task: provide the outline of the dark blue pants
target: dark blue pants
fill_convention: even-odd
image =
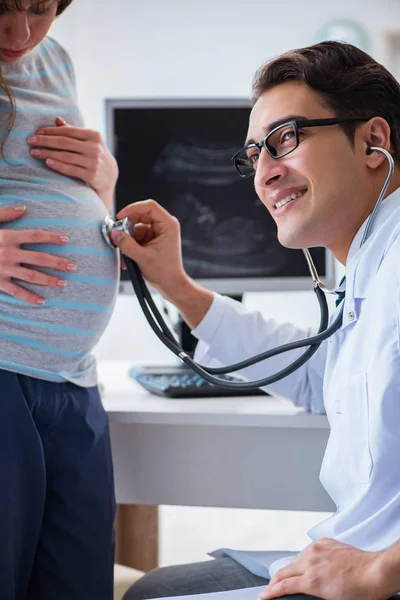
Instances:
[[[115,511],[113,477],[107,417],[101,403],[97,388],[81,388],[69,383],[52,383],[0,370],[0,600],[113,600],[114,535],[113,531]]]

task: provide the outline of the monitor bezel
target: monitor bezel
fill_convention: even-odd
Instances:
[[[118,109],[141,108],[223,108],[252,108],[248,98],[231,98],[227,97],[209,98],[176,98],[172,97],[158,98],[133,97],[129,98],[117,98],[105,98],[106,114],[106,142],[114,156],[116,148],[114,129],[114,111]],[[314,286],[312,278],[305,277],[261,277],[219,278],[195,279],[199,284],[215,292],[231,295],[238,295],[250,292],[279,292],[312,290]],[[335,258],[329,250],[325,249],[325,275],[321,277],[321,281],[329,288],[333,288],[335,284]],[[134,293],[130,281],[120,281],[120,293]],[[116,201],[114,196],[113,204],[111,213],[115,214],[115,205]]]

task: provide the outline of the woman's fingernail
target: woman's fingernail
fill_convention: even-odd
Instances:
[[[62,236],[58,239],[60,239],[60,242],[64,243],[68,243],[69,242],[69,238],[66,236]]]
[[[123,233],[120,231],[115,231],[111,233],[111,237],[113,241],[117,246],[123,236]]]
[[[44,305],[45,304],[45,300],[43,299],[38,299],[37,301],[36,299],[36,304],[40,305]]]
[[[32,149],[31,152],[32,155],[36,156],[40,156],[42,152],[41,151],[40,149]]]
[[[66,287],[67,283],[65,280],[60,279],[60,280],[57,281],[57,287],[63,288]]]
[[[37,143],[38,142],[38,138],[34,136],[30,136],[32,137],[28,137],[28,143],[33,144]]]
[[[46,162],[47,165],[55,165],[56,163],[57,162],[51,159],[47,159]]]
[[[76,265],[72,263],[68,264],[66,268],[67,268],[67,270],[71,272],[75,272],[76,270]]]
[[[41,135],[45,133],[46,132],[42,129],[38,129],[36,133],[39,135]]]
[[[23,211],[27,208],[26,207],[25,205],[19,205],[21,206],[13,207],[12,206],[13,210],[18,211]]]

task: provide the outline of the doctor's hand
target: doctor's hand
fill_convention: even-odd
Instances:
[[[131,204],[118,213],[117,218],[121,219],[128,217],[135,226],[134,238],[120,231],[116,231],[111,234],[114,243],[121,249],[122,253],[130,258],[138,264],[144,278],[168,300],[176,306],[184,319],[191,328],[196,328],[212,304],[213,298],[212,292],[201,287],[188,276],[184,269],[182,261],[180,227],[178,220],[152,199]]]
[[[93,130],[69,126],[63,118],[57,117],[54,127],[41,128],[33,135],[28,138],[28,142],[31,147],[31,155],[36,158],[45,160],[47,166],[51,169],[67,176],[80,179],[94,189],[109,211],[111,208],[116,182],[118,178],[118,165],[102,138],[101,134]]]
[[[45,253],[22,249],[20,244],[39,244],[64,245],[68,242],[68,238],[62,234],[40,230],[16,230],[4,228],[4,223],[14,221],[24,215],[25,207],[0,207],[0,290],[14,297],[32,304],[44,305],[44,298],[26,289],[14,281],[17,280],[38,285],[62,288],[66,286],[66,281],[60,277],[51,276],[27,267],[26,265],[37,267],[46,267],[60,271],[69,272],[75,271],[75,265],[69,260]]]
[[[279,570],[271,580],[269,586],[260,596],[260,600],[269,600],[283,596],[301,593],[315,596],[324,600],[387,600],[394,592],[387,589],[388,583],[382,576],[381,561],[382,552],[366,552],[331,539],[324,538],[312,544],[300,554],[287,566]]]
[[[135,226],[134,238],[119,232],[113,232],[112,239],[124,254],[137,263],[145,279],[166,297],[170,296],[174,291],[184,285],[189,279],[183,268],[181,248],[180,226],[178,220],[152,199],[131,204],[120,211],[117,216],[118,219],[129,218]]]

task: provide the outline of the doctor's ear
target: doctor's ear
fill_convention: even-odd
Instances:
[[[390,127],[386,120],[380,117],[374,117],[367,122],[363,128],[363,143],[365,148],[366,160],[367,165],[371,168],[376,168],[382,164],[385,160],[384,154],[378,152],[371,151],[371,147],[378,147],[390,151]]]

